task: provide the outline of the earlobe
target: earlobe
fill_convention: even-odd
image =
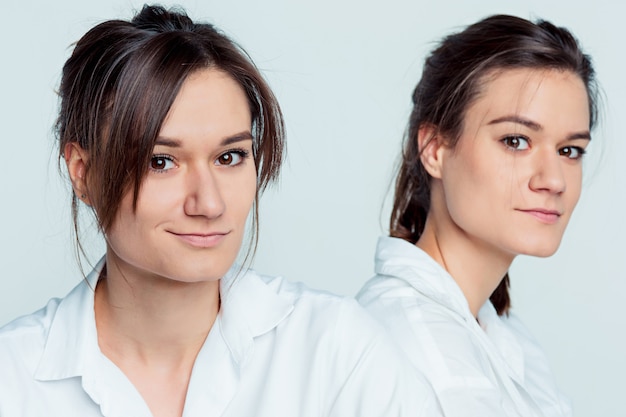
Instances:
[[[442,172],[443,153],[445,145],[440,135],[438,134],[436,126],[430,124],[426,124],[421,126],[418,132],[418,148],[420,152],[420,159],[424,167],[431,177],[436,178],[441,178]]]
[[[86,171],[88,160],[88,153],[76,142],[66,143],[64,150],[64,157],[74,192],[84,203],[90,205],[88,186],[86,179]]]

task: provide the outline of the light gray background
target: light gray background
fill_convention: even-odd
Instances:
[[[386,232],[389,207],[384,202],[410,108],[410,92],[418,79],[424,55],[441,36],[494,12],[546,18],[573,30],[593,58],[606,96],[603,123],[595,133],[586,168],[584,193],[558,254],[548,259],[519,258],[511,270],[514,309],[544,346],[562,388],[573,400],[577,416],[625,416],[623,402],[626,338],[624,243],[626,199],[625,141],[622,132],[626,106],[623,16],[626,8],[611,0],[575,3],[567,0],[493,1],[470,2],[459,0],[424,1],[394,0],[371,2],[352,0],[321,0],[305,2],[282,0],[244,1],[180,1],[192,17],[214,22],[244,46],[267,76],[283,107],[288,128],[289,157],[279,186],[262,200],[260,244],[255,263],[257,269],[343,294],[353,294],[372,273],[372,258],[377,236]],[[51,130],[57,105],[55,93],[63,63],[72,49],[68,46],[101,19],[130,17],[140,1],[25,0],[4,5],[0,34],[0,128],[3,152],[0,213],[0,325],[42,306],[50,297],[62,296],[82,278],[74,258],[69,218],[69,189],[58,174]],[[97,243],[91,253],[102,252]]]

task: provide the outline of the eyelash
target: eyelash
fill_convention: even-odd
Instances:
[[[150,161],[149,170],[156,173],[164,173],[170,170],[171,168],[162,169],[158,169],[153,167],[152,164],[155,160],[162,159],[163,159],[172,163],[174,163],[174,159],[172,156],[165,154],[156,154],[152,156]]]
[[[580,160],[586,152],[584,148],[577,146],[564,146],[558,150],[559,155],[564,156],[571,160]],[[501,139],[501,142],[509,149],[514,151],[523,150],[527,149],[520,149],[517,147],[509,145],[512,139],[522,140],[526,142],[529,148],[530,146],[530,139],[522,135],[514,135],[510,136],[507,136]],[[568,148],[571,155],[573,149],[577,154],[575,157],[570,157],[565,152]]]
[[[240,165],[245,159],[249,158],[250,154],[250,151],[246,149],[240,148],[235,148],[227,151],[219,155],[216,160],[216,165],[219,165],[232,167]],[[218,164],[219,159],[227,155],[231,155],[233,154],[234,154],[238,156],[242,159],[241,160],[233,164]]]
[[[586,154],[586,150],[584,148],[576,146],[567,146],[560,149],[559,150],[559,155],[565,156],[569,159],[574,160],[579,160]],[[564,154],[563,152],[565,149],[576,150],[578,153],[578,155],[574,157],[568,157],[570,156]]]
[[[250,156],[250,151],[242,148],[234,148],[236,149],[231,149],[219,155],[216,160],[216,165],[228,166],[232,167],[240,165],[242,162]],[[169,162],[174,163],[174,159],[171,155],[163,154],[156,154],[151,157],[149,169],[153,172],[158,173],[164,173],[168,171],[173,168],[166,168],[160,169],[152,167],[152,163],[156,160],[165,160]],[[237,155],[241,160],[233,164],[227,164],[229,163],[221,164],[219,163],[219,159],[227,155],[233,155],[233,154]]]
[[[530,139],[522,135],[511,135],[505,137],[501,139],[501,141],[507,148],[515,150],[519,150],[519,148],[514,146],[511,146],[510,141],[516,139],[516,140],[520,140],[520,139],[527,143],[528,147],[530,147]]]

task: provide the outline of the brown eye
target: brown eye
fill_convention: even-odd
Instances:
[[[570,146],[559,149],[559,155],[564,156],[570,159],[576,160],[582,158],[582,157],[585,153],[585,149],[578,147],[573,146]]]
[[[239,150],[237,151],[230,151],[223,154],[218,157],[216,161],[216,165],[230,166],[234,166],[238,165],[243,162],[243,159],[248,155],[247,151]]]
[[[222,155],[218,158],[218,160],[219,164],[224,165],[231,165],[233,160],[233,155],[229,153],[227,153]]]
[[[156,155],[151,158],[150,163],[150,169],[154,171],[166,171],[174,167],[173,160],[169,157]]]
[[[524,150],[530,148],[529,144],[528,139],[522,136],[510,136],[502,139],[502,143],[509,148],[517,150]]]

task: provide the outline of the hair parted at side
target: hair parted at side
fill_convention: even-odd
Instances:
[[[533,22],[522,18],[505,15],[493,15],[469,26],[462,31],[445,37],[426,59],[421,78],[412,94],[413,107],[404,141],[401,161],[396,180],[394,200],[390,223],[390,235],[416,243],[423,232],[430,205],[430,192],[431,178],[421,163],[417,139],[419,128],[428,125],[433,126],[437,135],[446,140],[449,146],[454,147],[462,133],[464,117],[469,106],[477,97],[486,78],[498,70],[524,68],[569,71],[580,77],[586,88],[589,100],[590,129],[594,127],[597,119],[597,89],[591,58],[583,53],[577,40],[568,30],[544,20]],[[508,292],[509,278],[507,273],[490,298],[499,315],[507,313],[510,306],[510,298]]]
[[[61,160],[67,143],[78,143],[89,155],[85,174],[89,180],[89,197],[101,231],[106,232],[114,220],[122,199],[127,192],[132,192],[135,207],[142,180],[147,172],[154,145],[164,120],[183,83],[192,72],[212,68],[225,72],[237,82],[246,94],[251,111],[254,159],[257,171],[257,193],[254,206],[255,239],[258,228],[258,196],[273,181],[277,179],[283,159],[284,143],[284,128],[282,114],[277,101],[260,72],[243,49],[209,23],[194,23],[182,9],[166,9],[161,6],[146,5],[130,21],[110,20],[99,24],[87,32],[76,44],[71,56],[64,65],[59,91],[60,107],[56,128]],[[78,237],[77,222],[78,198],[72,195],[72,212],[75,230]]]

